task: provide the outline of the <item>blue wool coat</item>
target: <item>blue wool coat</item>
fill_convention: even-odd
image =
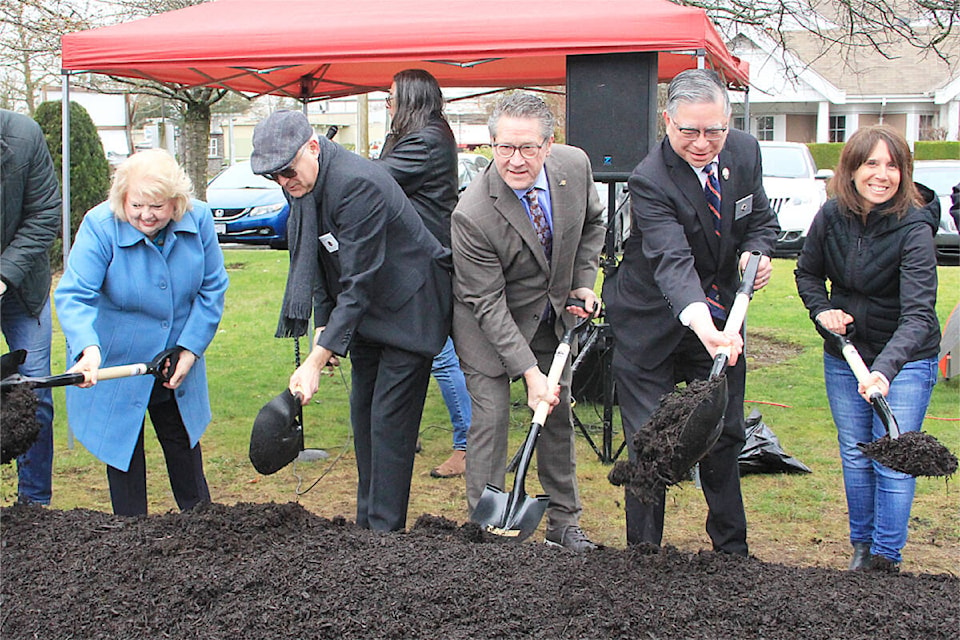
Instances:
[[[130,224],[117,218],[106,201],[88,212],[79,229],[66,268],[55,293],[57,315],[67,341],[69,362],[73,364],[87,346],[100,346],[103,367],[150,361],[164,349],[178,345],[200,356],[174,395],[193,447],[211,421],[211,414],[203,353],[215,335],[223,310],[228,280],[209,207],[196,199],[181,220],[168,223],[164,245],[160,248]],[[91,388],[68,387],[66,392],[68,419],[76,437],[97,459],[126,472],[137,441],[155,380],[151,374],[99,382]]]

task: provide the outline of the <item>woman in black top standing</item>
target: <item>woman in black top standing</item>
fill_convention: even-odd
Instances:
[[[935,311],[937,277],[934,238],[939,218],[937,197],[925,206],[912,179],[913,164],[908,144],[898,132],[885,124],[860,128],[844,146],[831,187],[837,196],[824,205],[813,221],[795,270],[798,291],[813,320],[832,332],[844,335],[854,344],[870,370],[869,379],[860,384],[832,340],[824,342],[824,373],[828,398],[838,433],[853,554],[849,568],[898,571],[914,494],[915,478],[892,470],[866,457],[857,447],[857,442],[870,442],[886,435],[886,428],[874,414],[868,399],[871,388],[876,388],[886,397],[903,433],[920,430],[937,375],[940,328]]]

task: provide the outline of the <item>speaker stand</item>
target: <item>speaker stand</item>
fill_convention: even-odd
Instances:
[[[597,350],[601,380],[600,384],[602,393],[603,408],[601,420],[602,441],[600,446],[594,441],[586,427],[576,414],[576,402],[571,402],[571,415],[574,426],[578,428],[590,446],[603,464],[612,464],[622,452],[626,444],[625,440],[614,453],[613,448],[613,408],[615,396],[615,384],[612,373],[613,335],[608,323],[598,323],[590,325],[590,333],[583,343],[577,357],[571,367],[574,374],[585,357],[592,351]]]

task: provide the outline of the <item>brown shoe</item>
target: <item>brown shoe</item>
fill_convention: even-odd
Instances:
[[[448,478],[460,476],[465,472],[465,451],[459,450],[454,450],[450,457],[439,466],[430,471],[430,475],[435,478]]]

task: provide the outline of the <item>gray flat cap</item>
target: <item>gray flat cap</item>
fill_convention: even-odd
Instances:
[[[293,160],[301,146],[311,138],[314,132],[307,118],[302,112],[289,110],[278,110],[259,123],[254,129],[253,138],[253,151],[250,161],[253,172],[260,175],[274,173],[286,168]]]

